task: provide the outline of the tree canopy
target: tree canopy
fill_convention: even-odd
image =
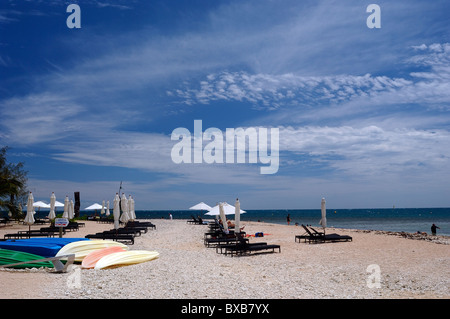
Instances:
[[[24,170],[24,163],[20,162],[16,164],[12,163],[8,163],[6,156],[8,148],[7,146],[0,148],[0,208],[5,209],[11,212],[13,216],[17,216],[21,211],[19,208],[20,200],[25,197],[27,193],[26,187],[27,179],[27,171]]]

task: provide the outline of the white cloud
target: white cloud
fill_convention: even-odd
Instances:
[[[423,177],[431,174],[442,175],[448,175],[446,168],[450,163],[450,133],[445,130],[392,129],[388,130],[372,125],[365,127],[357,128],[344,126],[340,127],[287,127],[280,129],[280,151],[288,151],[296,154],[310,156],[312,161],[318,161],[327,168],[333,168],[339,174],[363,177],[417,175]]]

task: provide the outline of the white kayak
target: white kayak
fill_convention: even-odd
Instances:
[[[90,253],[97,250],[114,246],[121,247],[126,250],[128,250],[128,246],[118,242],[110,240],[86,240],[84,241],[79,241],[70,243],[64,246],[60,249],[56,255],[57,256],[65,255],[70,254],[75,254],[75,262],[82,262],[84,258]]]
[[[148,261],[153,260],[159,257],[159,253],[155,251],[135,250],[126,251],[113,253],[105,256],[98,260],[95,266],[95,269],[102,269],[136,264]]]

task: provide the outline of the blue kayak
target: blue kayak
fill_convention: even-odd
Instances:
[[[53,244],[58,245],[62,247],[72,242],[80,241],[85,240],[90,240],[87,238],[51,238],[44,237],[40,238],[20,239],[7,240],[7,241],[23,243],[36,243],[43,244],[41,243],[49,244]]]
[[[0,248],[5,249],[24,252],[41,256],[46,257],[54,257],[62,247],[71,242],[83,240],[89,240],[84,238],[34,238],[32,239],[26,239],[12,240],[0,241]]]

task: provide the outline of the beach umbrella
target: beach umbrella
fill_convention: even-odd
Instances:
[[[69,219],[73,219],[74,217],[74,204],[73,200],[70,200],[69,211]]]
[[[105,202],[103,199],[102,203],[101,212],[100,211],[101,215],[105,214],[105,209],[104,211],[105,206]]]
[[[110,207],[110,203],[111,202],[107,201],[107,206],[105,215],[108,216],[110,216],[110,209],[109,211]]]
[[[56,196],[55,195],[53,191],[52,194],[50,198],[50,211],[48,217],[51,221],[52,220],[56,218],[55,209]]]
[[[70,205],[68,196],[65,197],[64,206],[64,211],[62,217],[63,218],[67,218],[68,220],[69,216],[69,205]]]
[[[113,208],[114,224],[114,228],[117,229],[119,228],[120,207],[120,199],[118,193],[116,193],[113,203]]]
[[[231,205],[225,202],[223,203],[221,203],[223,207],[224,213],[226,215],[236,214],[235,213],[236,211],[234,206]],[[220,215],[220,205],[221,204],[215,206],[208,211],[205,215],[215,216]],[[239,211],[241,215],[242,214],[246,212],[240,209]]]
[[[324,229],[324,231],[327,226],[326,211],[326,203],[325,198],[322,198],[321,203],[321,217],[322,217],[319,223]]]
[[[220,217],[222,221],[222,225],[224,229],[225,232],[229,231],[228,230],[228,224],[227,224],[224,210],[223,203],[219,203],[219,207]]]
[[[121,203],[122,214],[120,218],[120,221],[123,223],[127,223],[130,218],[128,211],[129,213],[128,201],[125,195],[126,194],[122,194]]]
[[[24,222],[30,226],[29,229],[33,223],[34,224],[35,221],[34,216],[35,213],[33,203],[34,205],[34,198],[31,192],[30,192],[28,197],[27,206],[27,212]]]
[[[201,202],[189,208],[189,210],[203,210],[210,211],[212,208],[208,205],[203,202]]]
[[[235,233],[240,232],[240,204],[239,199],[236,199],[235,208]]]
[[[33,203],[33,207],[38,207],[38,209],[43,208],[50,208],[50,205],[45,203],[46,202],[40,201],[35,202]]]
[[[98,204],[99,203],[95,203],[85,208],[85,210],[95,210],[102,209],[102,205]]]
[[[128,204],[129,212],[129,216],[132,221],[134,221],[136,218],[134,204],[134,200],[131,195],[129,195]]]
[[[64,204],[58,201],[55,201],[55,208],[58,207],[64,207]]]

